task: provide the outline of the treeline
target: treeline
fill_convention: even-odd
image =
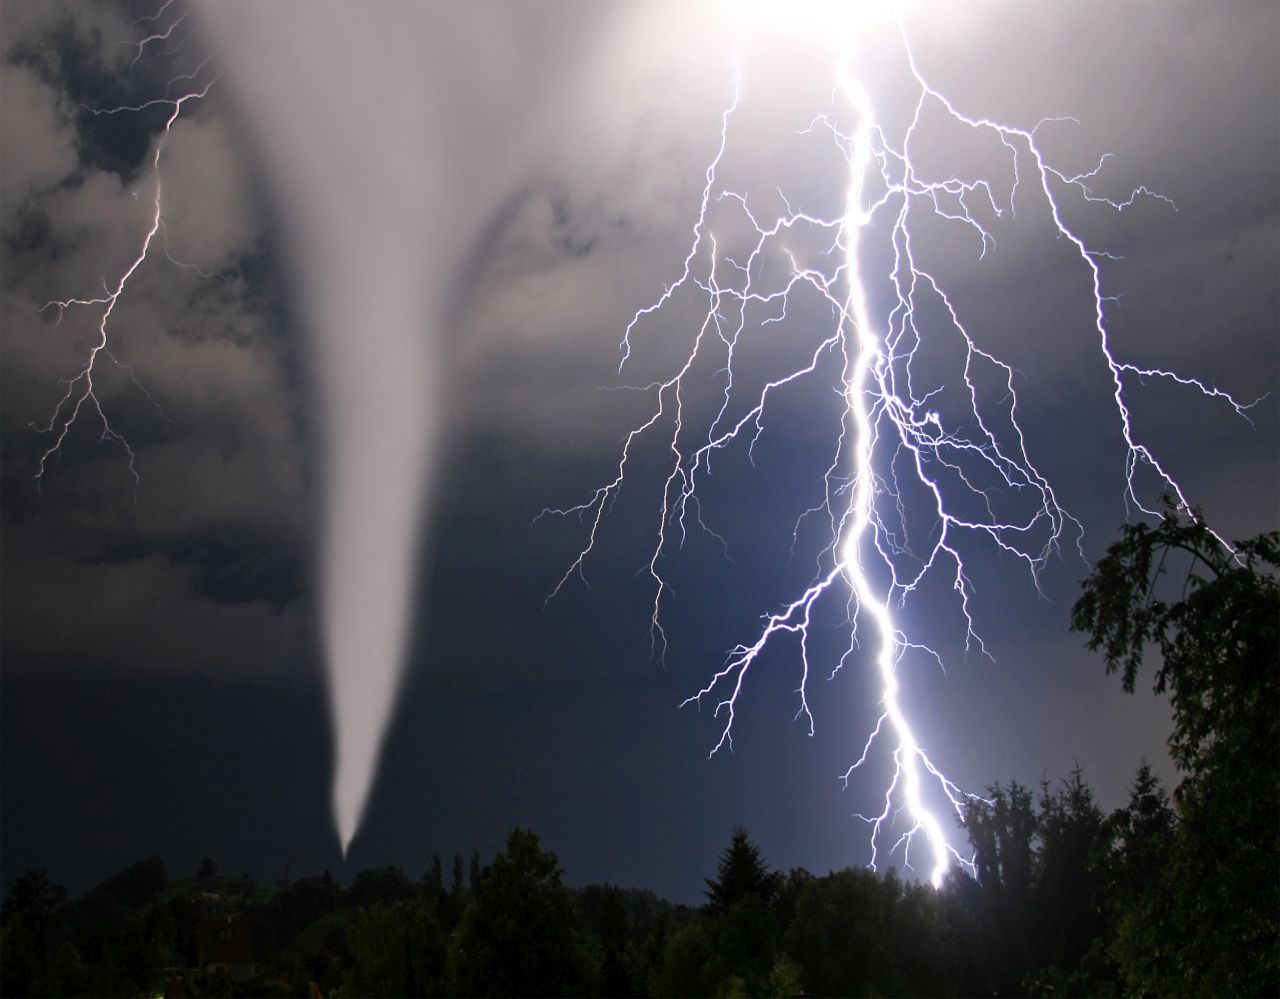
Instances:
[[[853,868],[818,877],[802,870],[771,871],[743,829],[735,830],[698,909],[667,903],[651,893],[608,886],[566,888],[557,860],[530,831],[516,828],[489,864],[455,858],[448,886],[438,857],[417,881],[395,867],[361,872],[345,887],[328,875],[269,886],[221,875],[209,859],[192,878],[170,881],[159,858],[144,860],[72,902],[40,872],[27,872],[9,883],[0,932],[0,991],[6,996],[156,995],[330,996],[490,995],[727,996],[874,995],[1280,995],[1280,556],[1280,535],[1270,534],[1227,548],[1198,520],[1183,520],[1171,509],[1158,527],[1130,526],[1086,581],[1071,620],[1132,692],[1146,649],[1159,649],[1154,689],[1168,694],[1174,719],[1170,751],[1182,779],[1170,794],[1144,764],[1123,807],[1105,815],[1080,772],[1033,792],[1015,783],[994,786],[968,806],[963,823],[973,849],[973,874],[956,867],[938,890],[898,876]]]
[[[969,809],[966,825],[974,850],[976,877],[956,868],[939,890],[897,875],[852,868],[817,877],[804,870],[771,871],[743,828],[735,830],[698,909],[671,904],[646,891],[605,886],[568,889],[557,861],[530,831],[516,828],[489,865],[456,857],[447,883],[438,857],[417,881],[395,867],[362,871],[345,887],[328,874],[270,886],[220,875],[209,859],[193,877],[169,881],[159,858],[143,860],[72,903],[40,873],[28,872],[11,883],[5,903],[0,990],[7,996],[155,995],[166,990],[192,996],[498,996],[1117,995],[1197,991],[1166,988],[1164,963],[1195,940],[1157,940],[1161,922],[1150,923],[1156,889],[1175,852],[1180,820],[1169,794],[1143,765],[1125,806],[1106,816],[1079,771],[1035,794],[1015,783],[994,787]],[[1228,950],[1238,964],[1211,983],[1212,964],[1193,971],[1212,994],[1273,994],[1275,941],[1253,937]],[[199,921],[231,912],[244,921],[251,944],[251,975],[209,970],[196,933]],[[1213,941],[1222,934],[1207,925],[1200,929]]]
[[[468,864],[458,855],[447,879],[438,855],[418,880],[394,866],[361,871],[345,886],[329,874],[270,885],[219,873],[216,862],[206,857],[195,876],[169,879],[161,857],[139,861],[74,901],[42,871],[29,870],[8,883],[0,933],[0,996],[342,996],[633,994],[632,980],[645,984],[672,934],[696,918],[696,909],[664,901],[652,892],[606,886],[567,889],[555,855],[542,851],[537,835],[518,828],[508,836],[504,850],[484,866],[474,851]]]

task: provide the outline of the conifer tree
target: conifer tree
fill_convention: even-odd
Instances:
[[[712,911],[726,912],[737,902],[746,897],[755,896],[768,905],[774,901],[778,892],[778,876],[768,870],[761,856],[759,848],[751,842],[744,827],[738,826],[733,829],[731,842],[720,857],[716,879],[706,879],[708,906]]]

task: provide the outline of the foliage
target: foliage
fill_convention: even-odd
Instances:
[[[202,859],[196,874],[196,879],[202,888],[209,889],[213,887],[213,883],[218,875],[218,870],[216,861],[211,857],[206,855]]]
[[[1077,768],[1052,791],[1047,781],[1042,784],[1037,823],[1039,846],[1034,869],[1030,913],[1033,962],[1040,967],[1079,968],[1095,940],[1105,932],[1098,907],[1103,883],[1096,860],[1104,844],[1104,818],[1081,771]]]
[[[589,885],[574,892],[577,908],[589,945],[596,951],[599,967],[597,987],[603,994],[613,996],[642,996],[657,990],[656,977],[661,967],[662,957],[671,935],[693,920],[694,912],[686,906],[675,906],[649,891],[606,885]]]
[[[769,871],[761,856],[758,846],[750,841],[746,829],[739,825],[733,830],[730,844],[721,855],[716,878],[706,880],[708,905],[713,912],[726,913],[736,903],[747,897],[756,897],[767,906],[774,901],[780,888],[779,878]]]
[[[167,870],[161,857],[153,855],[132,865],[98,885],[94,890],[109,894],[122,904],[130,908],[139,908],[157,899],[164,891],[168,884]]]
[[[1098,910],[1102,882],[1094,861],[1104,841],[1104,819],[1080,770],[1075,770],[1055,789],[1045,781],[1036,805],[1032,793],[1015,782],[989,787],[987,799],[971,800],[965,810],[965,826],[974,850],[976,885],[952,890],[954,900],[970,917],[957,920],[974,963],[975,985],[1001,995],[1034,990],[1032,986],[1062,979],[1063,969],[1077,970],[1103,929]],[[1090,982],[1095,992],[1100,982]]]
[[[1170,741],[1171,756],[1181,769],[1201,776],[1232,766],[1232,757],[1247,754],[1274,761],[1280,740],[1280,672],[1275,668],[1280,641],[1280,585],[1274,573],[1280,565],[1280,532],[1264,534],[1229,549],[1211,532],[1200,515],[1184,521],[1170,504],[1157,527],[1141,523],[1124,526],[1121,540],[1112,545],[1083,584],[1083,593],[1072,611],[1072,629],[1089,634],[1088,648],[1103,651],[1108,672],[1121,672],[1124,689],[1132,694],[1148,645],[1156,645],[1160,656],[1154,671],[1154,691],[1169,694],[1176,726]],[[1179,554],[1187,565],[1176,593],[1180,598],[1171,602],[1163,585]]]
[[[577,938],[577,919],[572,896],[562,883],[556,855],[542,851],[537,835],[518,827],[509,834],[504,851],[497,855],[482,878],[477,896],[464,913],[449,948],[447,980],[449,993],[463,995],[564,995],[583,991],[591,974],[587,954]]]
[[[1124,689],[1131,693],[1149,646],[1157,650],[1154,691],[1169,694],[1175,724],[1169,743],[1172,758],[1184,775],[1171,810],[1141,772],[1127,814],[1116,818],[1119,922],[1114,952],[1129,990],[1164,994],[1280,994],[1280,669],[1276,668],[1280,641],[1280,533],[1264,534],[1228,549],[1207,527],[1198,512],[1186,520],[1169,504],[1158,526],[1128,525],[1087,580],[1072,615],[1072,627],[1089,635],[1089,648],[1103,650],[1108,672],[1120,672]]]
[[[356,874],[348,891],[349,903],[358,906],[368,906],[380,903],[390,904],[408,899],[414,894],[414,888],[409,878],[401,868],[392,865],[377,869],[360,871]]]
[[[66,900],[66,889],[49,881],[47,871],[27,869],[18,877],[9,882],[6,897],[0,910],[0,921],[6,924],[15,917],[24,916],[42,921],[54,913]]]
[[[391,997],[439,994],[443,984],[446,950],[434,903],[420,898],[389,906],[378,903],[361,909],[347,930],[349,965],[344,978],[344,990],[350,996]]]
[[[947,991],[951,948],[941,906],[932,887],[904,882],[892,871],[883,876],[864,869],[848,869],[809,881],[802,891],[786,935],[787,952],[801,971],[801,978],[806,994],[823,995],[845,994],[934,995]]]

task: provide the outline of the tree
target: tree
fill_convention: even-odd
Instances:
[[[1103,961],[1094,960],[1095,941],[1106,934],[1099,909],[1103,878],[1097,862],[1105,841],[1104,819],[1095,802],[1093,792],[1077,768],[1055,788],[1043,781],[1038,805],[1033,806],[1032,793],[1015,782],[988,788],[988,799],[971,799],[965,809],[965,826],[974,849],[977,882],[971,891],[957,883],[951,894],[959,932],[983,990],[1002,994],[1067,990],[1071,994],[1095,994],[1108,987],[1114,976]]]
[[[601,966],[601,985],[606,995],[619,996],[631,994],[632,990],[625,959],[629,933],[626,911],[621,892],[616,887],[610,886],[605,889],[600,911],[599,932],[603,958]]]
[[[654,983],[659,994],[713,994],[718,996],[791,994],[800,984],[800,969],[778,948],[782,940],[779,899],[783,878],[769,870],[743,827],[734,828],[730,843],[719,858],[716,878],[706,879],[708,902],[696,922],[679,930],[666,941]]]
[[[66,888],[50,883],[46,871],[29,869],[10,882],[3,905],[0,935],[0,989],[4,995],[52,996],[60,994],[62,985],[57,974],[61,936],[60,916],[66,905]]]
[[[394,864],[382,868],[361,870],[355,876],[348,891],[348,897],[351,904],[359,906],[368,906],[376,903],[389,904],[407,899],[413,895],[413,885],[404,871]]]
[[[445,933],[437,918],[435,901],[417,898],[391,905],[377,903],[360,909],[355,919],[347,926],[348,966],[344,976],[344,986],[347,995],[377,997],[437,994],[442,988],[445,963]]]
[[[196,874],[197,881],[202,888],[209,889],[213,887],[213,883],[218,875],[218,869],[216,861],[211,856],[204,856],[201,861]]]
[[[653,994],[667,996],[715,995],[720,983],[723,959],[717,950],[710,919],[703,918],[680,929],[665,940],[653,981]]]
[[[1228,548],[1207,526],[1198,511],[1186,518],[1168,501],[1159,525],[1129,524],[1083,584],[1083,594],[1072,610],[1072,628],[1087,634],[1089,648],[1103,651],[1107,672],[1120,672],[1124,689],[1131,693],[1150,646],[1159,653],[1154,670],[1154,691],[1169,694],[1173,714],[1171,758],[1185,776],[1174,792],[1176,828],[1157,877],[1135,904],[1149,914],[1142,927],[1159,959],[1121,964],[1129,989],[1166,993],[1280,994],[1280,714],[1280,581],[1280,532],[1266,533]]]
[[[806,880],[786,934],[787,954],[800,967],[800,978],[808,995],[937,995],[948,991],[948,973],[956,950],[943,923],[943,908],[932,886],[904,883],[891,869],[885,876],[857,867]]]
[[[1156,910],[1163,907],[1164,890],[1159,888],[1176,845],[1175,831],[1176,817],[1164,788],[1144,760],[1130,786],[1129,802],[1110,816],[1105,826],[1106,844],[1104,865],[1106,884],[1104,906],[1112,928],[1110,954],[1130,982],[1151,984],[1162,978],[1161,969],[1169,963],[1167,950],[1172,941],[1164,938],[1167,922]]]
[[[465,885],[464,876],[464,862],[461,854],[455,854],[453,862],[453,869],[452,882],[450,890],[451,897],[456,900],[460,899],[463,893]]]
[[[139,908],[153,901],[162,894],[168,883],[167,873],[163,860],[156,854],[140,861],[97,885],[93,890],[108,893],[129,908]]]
[[[428,898],[435,902],[443,892],[443,871],[441,859],[438,853],[434,853],[429,867],[424,877],[424,889]]]
[[[1018,992],[1023,976],[1032,966],[1028,916],[1031,897],[1037,820],[1030,791],[1012,780],[1006,789],[997,784],[988,788],[988,799],[971,799],[966,803],[964,825],[973,848],[978,890],[973,900],[979,922],[983,928],[975,960],[982,970],[984,988],[1004,995]]]
[[[1094,939],[1103,934],[1099,910],[1101,875],[1097,862],[1104,842],[1104,818],[1081,771],[1077,768],[1052,791],[1046,782],[1043,786],[1037,819],[1039,845],[1032,895],[1033,960],[1041,967],[1051,966],[1074,972],[1085,958]]]
[[[561,881],[562,873],[555,854],[542,851],[535,833],[518,827],[509,834],[503,851],[497,854],[480,883],[479,891],[464,913],[451,942],[448,955],[448,992],[457,995],[564,995],[585,990],[590,971],[587,955],[578,938],[578,920],[572,897]]]
[[[1247,754],[1250,768],[1269,762],[1269,777],[1277,777],[1277,750],[1280,746],[1280,672],[1275,668],[1280,641],[1280,585],[1274,572],[1280,567],[1280,531],[1262,535],[1229,549],[1211,532],[1198,512],[1187,521],[1169,504],[1158,527],[1131,523],[1083,583],[1083,593],[1072,610],[1072,629],[1089,634],[1088,648],[1104,651],[1107,673],[1121,672],[1124,691],[1132,693],[1149,644],[1158,647],[1160,659],[1154,673],[1154,692],[1170,694],[1175,729],[1169,743],[1174,764],[1198,779],[1228,768]],[[1175,602],[1167,600],[1167,575],[1180,553],[1186,566]]]
[[[1105,866],[1110,881],[1109,892],[1114,900],[1122,903],[1140,896],[1146,888],[1157,880],[1166,862],[1175,826],[1175,817],[1167,792],[1144,759],[1130,786],[1128,804],[1113,813],[1106,822],[1105,833],[1107,841]]]
[[[751,842],[744,827],[738,825],[733,831],[730,844],[721,855],[716,878],[706,880],[708,907],[714,912],[726,913],[737,901],[753,896],[768,905],[774,901],[779,891],[779,878],[767,868],[756,845]]]
[[[66,902],[67,892],[65,887],[53,884],[49,881],[46,870],[27,869],[21,875],[9,882],[7,893],[0,911],[0,921],[7,924],[13,916],[23,915],[43,922]]]

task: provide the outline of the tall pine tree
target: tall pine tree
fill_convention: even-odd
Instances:
[[[744,827],[738,826],[733,829],[731,843],[720,856],[716,879],[706,879],[708,906],[713,912],[726,912],[739,900],[753,895],[769,906],[775,900],[779,887],[777,875],[769,871],[761,856],[759,848],[751,842]]]

